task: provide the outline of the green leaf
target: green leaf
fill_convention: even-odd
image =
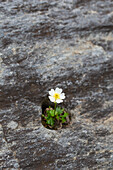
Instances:
[[[64,109],[64,107],[62,110],[63,113]]]
[[[46,113],[49,114],[50,110],[46,110]]]
[[[61,118],[58,116],[56,116],[56,119],[59,120]]]
[[[51,117],[50,122],[52,123],[50,123],[52,127],[54,125],[54,121]]]
[[[59,107],[57,107],[56,110],[58,113],[58,114],[62,114],[64,109],[62,109]]]
[[[58,112],[56,110],[55,113],[56,117],[58,114]]]
[[[55,110],[50,110],[50,114],[53,118],[55,116],[54,111]]]
[[[43,116],[46,120],[48,118],[43,114],[42,113],[42,118]]]
[[[65,112],[63,116],[64,117],[66,117],[70,114]]]
[[[49,124],[50,126],[51,122],[50,120],[51,119],[47,120],[47,124]]]
[[[62,123],[66,122],[66,119],[62,118]]]
[[[47,124],[51,125],[52,127],[54,124],[54,120],[51,118],[47,120]]]

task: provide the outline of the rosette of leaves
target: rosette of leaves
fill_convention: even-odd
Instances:
[[[67,123],[68,119],[69,113],[65,112],[64,109],[63,107],[63,109],[59,107],[55,107],[57,108],[55,110],[49,106],[50,107],[45,110],[45,114],[42,114],[42,116],[45,120],[47,125],[48,125],[49,128],[53,128],[53,129],[57,126],[62,127],[63,124]]]

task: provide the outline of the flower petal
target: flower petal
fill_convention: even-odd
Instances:
[[[54,89],[52,89],[49,91],[49,95],[53,96],[55,92]]]
[[[62,103],[64,101],[60,99],[58,99],[57,98],[56,103]]]
[[[51,96],[49,96],[49,98],[51,102],[55,102],[55,98]]]
[[[65,94],[63,93],[61,93],[60,96],[61,99],[65,99]]]
[[[62,90],[63,89],[57,88],[55,90],[56,93],[61,94]]]

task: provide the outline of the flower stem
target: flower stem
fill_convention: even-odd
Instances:
[[[54,110],[56,111],[56,104],[58,103],[55,102]]]

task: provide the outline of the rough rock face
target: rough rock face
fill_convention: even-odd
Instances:
[[[0,165],[1,169],[42,170],[93,170],[102,169],[109,170],[113,169],[113,1],[111,0],[53,0],[4,0],[0,0]],[[72,114],[72,123],[68,128],[55,131],[44,128],[41,122],[41,104],[50,89],[61,86],[66,94],[66,99],[63,104]]]

